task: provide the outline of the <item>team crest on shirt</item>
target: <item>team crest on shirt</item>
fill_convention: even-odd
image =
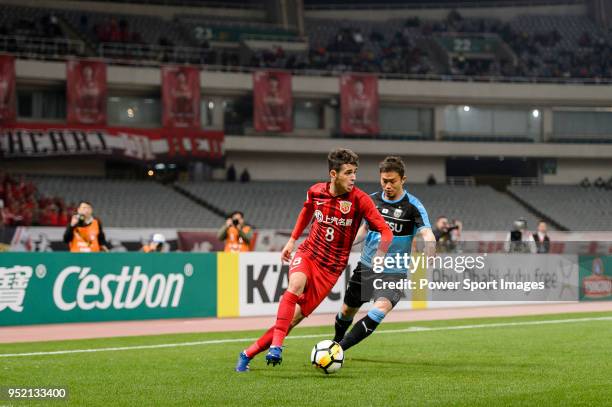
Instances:
[[[339,208],[341,213],[346,215],[347,214],[350,212],[352,204],[352,202],[348,201],[339,201]]]
[[[398,218],[402,215],[403,212],[402,209],[398,209],[400,208],[396,209],[395,209],[393,213],[393,217]]]

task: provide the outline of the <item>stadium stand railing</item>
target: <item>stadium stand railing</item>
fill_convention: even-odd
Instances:
[[[80,56],[85,55],[85,43],[79,40],[64,38],[55,38],[37,37],[18,35],[0,35],[0,51],[7,52],[20,57],[43,59],[53,59],[64,58],[69,55]]]

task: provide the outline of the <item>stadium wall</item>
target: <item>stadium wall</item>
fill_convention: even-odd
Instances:
[[[63,159],[49,159],[40,157],[33,160],[21,160],[17,159],[13,160],[0,160],[0,170],[18,174],[31,175],[74,175],[96,177],[104,177],[106,173],[105,164],[102,159],[94,159],[77,157],[73,157],[69,160]]]
[[[246,153],[257,155],[265,153],[286,154],[293,154],[303,152],[302,154],[326,154],[332,149],[340,145],[350,148],[363,155],[385,156],[392,152],[399,155],[415,157],[481,156],[496,157],[502,155],[508,157],[555,157],[562,158],[583,159],[588,162],[603,162],[612,156],[612,145],[607,144],[599,145],[587,144],[543,143],[507,143],[503,144],[490,142],[467,142],[384,140],[342,139],[325,138],[325,139],[290,138],[255,136],[226,136],[224,147],[228,153]]]
[[[379,91],[381,102],[410,102],[422,105],[432,103],[455,104],[499,104],[503,105],[552,106],[608,106],[612,85],[599,85],[595,86],[564,84],[482,83],[404,80],[392,80],[380,79],[379,84]],[[159,68],[147,68],[109,65],[107,74],[109,90],[150,90],[159,91],[161,77]],[[65,62],[36,61],[19,59],[16,63],[16,72],[18,84],[54,84],[66,82]],[[233,73],[202,71],[200,77],[204,94],[227,95],[245,95],[252,91],[252,73]],[[292,82],[294,97],[322,97],[339,96],[339,78],[294,75]]]
[[[77,322],[198,317],[231,317],[275,314],[279,300],[287,285],[288,265],[282,265],[277,252],[253,253],[151,254],[133,253],[94,254],[46,253],[10,253],[0,255],[0,271],[6,279],[0,310],[0,326]],[[411,309],[512,304],[531,302],[547,302],[612,299],[612,262],[609,256],[541,255],[493,255],[487,259],[487,267],[478,273],[497,279],[501,276],[508,281],[545,280],[547,285],[544,292],[488,293],[471,295],[460,301],[443,301],[427,288],[408,289],[404,298],[398,305],[398,309]],[[340,306],[346,281],[359,259],[359,253],[353,253],[343,274],[316,313],[336,312]],[[434,271],[418,268],[409,278],[416,282],[425,277],[430,281],[445,281],[449,278],[463,280],[463,274],[434,276]],[[455,293],[441,293],[449,299]]]
[[[546,184],[577,184],[585,178],[588,178],[591,182],[600,176],[605,180],[609,179],[612,174],[612,160],[608,159],[581,159],[561,158],[557,160],[556,174],[543,174],[543,182]]]
[[[256,154],[228,151],[225,163],[234,165],[238,174],[247,168],[253,180],[284,180],[288,181],[295,180],[310,181],[320,179],[324,179],[328,177],[327,171],[326,152],[320,154],[300,153],[301,149],[297,148],[294,153],[260,153]],[[445,165],[445,159],[441,157],[410,157],[406,162],[408,181],[415,183],[425,183],[429,175],[434,175],[437,181],[442,183],[446,182]],[[356,150],[360,155],[360,166],[358,176],[358,182],[379,182],[378,164],[386,155],[393,154],[394,150],[389,149],[386,153],[373,154],[365,150]],[[337,146],[347,145],[347,143],[336,141]],[[225,172],[218,174],[223,177]]]

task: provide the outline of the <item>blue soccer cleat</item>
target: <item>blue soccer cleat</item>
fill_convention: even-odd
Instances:
[[[235,369],[236,372],[248,372],[250,368],[249,369],[249,364],[251,359],[247,356],[245,352],[244,351],[240,353]]]
[[[281,363],[282,361],[282,347],[270,347],[268,352],[266,356],[267,364],[271,364],[274,366]]]

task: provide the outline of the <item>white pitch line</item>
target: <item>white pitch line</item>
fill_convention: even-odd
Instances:
[[[65,354],[88,353],[149,349],[170,348],[216,344],[243,342],[250,342],[259,338],[235,338],[233,339],[222,339],[190,342],[132,346],[101,348],[62,350],[56,351],[4,354],[0,354],[0,358],[32,356],[61,355]],[[395,329],[375,331],[376,334],[414,333],[428,331],[438,331],[504,327],[570,323],[600,321],[612,321],[612,316],[610,317],[594,317],[554,320],[519,321],[515,322],[483,324],[462,325],[437,327],[420,327],[416,326],[403,329]],[[305,339],[312,338],[329,337],[329,334],[312,334],[308,335],[301,335],[289,336],[285,339]]]

